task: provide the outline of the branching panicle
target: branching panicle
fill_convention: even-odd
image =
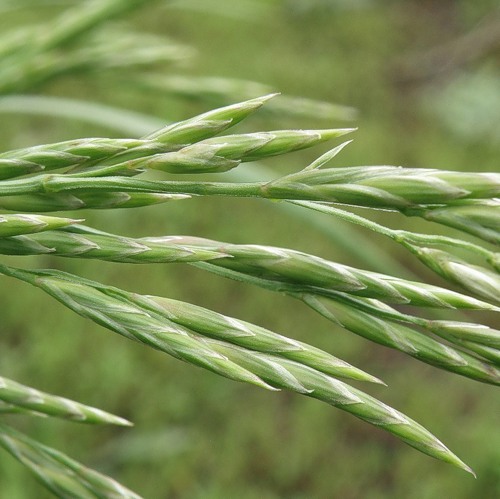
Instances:
[[[162,128],[140,139],[82,139],[22,149],[0,154],[0,209],[20,213],[0,214],[0,255],[45,255],[126,263],[190,263],[197,268],[297,298],[327,319],[364,338],[402,352],[435,367],[485,383],[500,385],[500,331],[483,324],[456,320],[439,320],[396,309],[397,305],[430,308],[500,311],[499,254],[485,246],[459,239],[391,229],[338,206],[342,204],[395,211],[453,227],[493,243],[499,241],[498,206],[500,175],[491,173],[468,173],[383,166],[328,168],[324,167],[347,143],[335,147],[301,171],[269,181],[245,183],[198,180],[146,180],[137,177],[147,170],[159,170],[171,175],[226,172],[244,163],[303,149],[343,135],[353,129],[309,130],[286,130],[217,136],[263,106],[272,94],[220,108]],[[36,286],[79,315],[125,337],[225,377],[271,390],[285,389],[326,402],[391,433],[422,452],[472,472],[469,468],[421,424],[339,379],[382,383],[379,379],[320,349],[247,322],[170,298],[139,295],[56,270],[23,270],[0,264],[0,273]],[[129,208],[210,195],[284,200],[356,224],[395,241],[448,281],[461,286],[463,293],[417,281],[356,268],[292,249],[262,245],[229,243],[188,236],[124,237],[82,225],[79,219],[37,214],[60,210]],[[24,463],[57,495],[137,497],[119,485],[0,423],[0,445]],[[99,410],[0,378],[0,413],[46,415],[92,423],[129,424],[125,420]],[[455,250],[480,258],[480,263],[455,254]],[[57,38],[48,37],[45,42],[57,46]],[[83,25],[71,32],[72,37],[84,29]],[[69,37],[70,32],[59,31],[58,37]]]

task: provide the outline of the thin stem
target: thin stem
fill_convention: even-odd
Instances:
[[[34,276],[28,273],[26,273],[20,269],[10,267],[0,263],[0,274],[11,277],[33,284],[34,282]]]
[[[361,216],[330,205],[326,205],[318,202],[302,201],[289,201],[290,203],[317,211],[323,213],[333,215],[345,221],[353,223],[361,226],[372,231],[390,238],[411,251],[412,244],[425,244],[433,246],[443,246],[447,247],[452,246],[470,251],[483,257],[489,262],[493,261],[497,258],[495,253],[474,243],[445,236],[421,234],[400,230],[394,230],[372,221]]]
[[[311,209],[319,212],[336,216],[345,221],[356,224],[380,234],[395,239],[394,235],[394,231],[384,226],[358,215],[332,206],[316,202],[304,201],[287,201],[293,204]]]
[[[44,175],[28,179],[7,181],[0,183],[0,196],[40,193],[49,193],[80,190],[84,190],[88,192],[119,192],[124,191],[136,192],[181,193],[196,195],[222,195],[238,197],[267,197],[262,189],[265,183],[196,182],[184,181],[150,181],[118,177],[78,178],[68,175]]]

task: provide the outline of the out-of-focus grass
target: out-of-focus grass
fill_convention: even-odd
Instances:
[[[329,498],[377,498],[494,497],[500,494],[500,435],[498,431],[499,398],[493,388],[447,374],[344,333],[291,300],[221,279],[184,266],[130,266],[99,262],[62,261],[47,257],[36,259],[9,258],[21,265],[54,266],[130,290],[188,300],[318,345],[384,379],[391,388],[373,387],[370,392],[425,424],[468,461],[478,473],[477,481],[423,455],[325,405],[285,393],[272,394],[221,379],[110,334],[66,310],[39,292],[14,281],[0,285],[1,314],[0,363],[4,376],[114,412],[137,423],[133,430],[79,427],[62,422],[20,420],[20,425],[42,440],[114,476],[148,498]],[[488,2],[477,2],[474,10],[464,1],[447,3],[454,25],[443,31],[442,18],[414,2],[363,2],[367,7],[354,10],[333,8],[342,2],[315,2],[316,8],[292,10],[293,2],[271,2],[270,15],[247,22],[164,7],[145,9],[133,19],[143,29],[171,35],[198,48],[200,56],[190,71],[198,75],[218,75],[263,81],[286,93],[353,105],[360,110],[356,140],[336,160],[338,164],[402,164],[409,166],[498,170],[498,145],[458,138],[420,103],[440,82],[411,85],[397,84],[396,60],[441,41],[437,33],[450,38],[468,29],[491,8]],[[273,209],[273,205],[252,200],[197,199],[134,211],[84,214],[98,226],[131,235],[189,234],[236,242],[275,244],[311,252],[349,264],[358,263],[323,235]],[[158,96],[153,107],[146,95],[98,77],[91,86],[70,78],[45,87],[46,93],[93,99],[170,119],[183,118],[204,110],[203,104]],[[110,134],[108,130],[54,119],[17,117],[0,122],[2,149],[81,136]],[[24,499],[47,496],[19,464],[3,454],[0,458],[0,496]],[[268,162],[277,171],[291,171],[313,159],[318,150]],[[425,275],[422,267],[401,254],[386,241],[372,240],[416,272]],[[391,217],[397,225],[425,230],[429,225]],[[300,120],[287,126],[307,127],[319,124]]]

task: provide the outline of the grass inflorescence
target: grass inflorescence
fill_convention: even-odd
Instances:
[[[261,107],[272,95],[215,110],[177,124],[170,125],[141,139],[86,139],[11,151],[0,156],[0,206],[11,211],[26,206],[25,213],[0,215],[0,255],[48,255],[129,263],[188,263],[218,275],[246,282],[297,298],[324,317],[354,333],[445,370],[493,385],[500,384],[500,332],[484,324],[449,320],[445,321],[397,310],[399,305],[430,309],[471,309],[498,312],[498,254],[488,248],[495,228],[491,207],[500,192],[500,176],[489,173],[466,173],[386,167],[356,167],[330,168],[326,165],[347,143],[339,145],[298,173],[263,182],[252,183],[165,180],[143,180],[138,177],[147,170],[161,170],[172,176],[178,173],[215,173],[235,168],[242,163],[309,147],[352,131],[348,129],[279,131],[217,136]],[[190,304],[168,298],[139,295],[54,270],[24,270],[2,265],[0,273],[35,285],[78,314],[128,338],[231,379],[273,390],[284,389],[322,400],[386,430],[425,453],[471,471],[433,435],[410,418],[339,379],[377,382],[381,380],[322,350],[261,327]],[[214,194],[234,197],[247,196],[291,201],[302,207],[338,217],[388,237],[405,248],[449,282],[462,286],[462,292],[352,267],[292,249],[261,245],[235,244],[188,236],[126,237],[82,225],[80,220],[32,213],[58,211],[69,207],[111,209]],[[347,210],[346,205],[397,211],[406,215],[417,215],[448,226],[454,212],[460,213],[460,223],[453,226],[485,240],[485,244],[391,229]],[[28,403],[19,386],[4,383],[3,412],[34,411],[65,418],[58,398],[38,394],[38,403]],[[483,258],[483,264],[471,263],[452,253],[456,248]],[[95,414],[80,407],[78,414]]]

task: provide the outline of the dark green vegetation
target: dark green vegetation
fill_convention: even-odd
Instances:
[[[120,414],[137,424],[134,430],[80,427],[53,421],[22,421],[22,430],[114,476],[146,497],[389,497],[489,497],[498,493],[499,471],[498,396],[492,387],[447,374],[342,332],[292,300],[204,274],[198,269],[182,266],[128,268],[104,262],[61,261],[47,256],[36,259],[36,266],[61,268],[136,292],[183,299],[258,324],[325,349],[385,379],[391,390],[370,386],[371,393],[426,425],[470,463],[480,477],[478,481],[427,458],[380,432],[322,404],[287,393],[273,394],[223,380],[110,335],[21,283],[2,281],[2,373],[19,381]],[[261,14],[252,7],[242,11],[244,18],[170,9],[142,9],[132,20],[145,30],[170,35],[200,50],[188,69],[191,74],[236,77],[263,81],[284,93],[351,104],[360,110],[355,141],[335,160],[338,165],[387,164],[460,170],[498,171],[498,143],[491,134],[476,135],[463,122],[475,114],[474,99],[463,114],[455,95],[474,96],[475,90],[466,86],[468,74],[497,71],[485,50],[481,57],[438,74],[415,75],[425,64],[408,54],[424,53],[464,34],[489,12],[486,3],[446,2],[439,12],[417,8],[417,2],[391,2],[379,7],[366,2],[358,9],[342,9],[333,2],[289,2],[262,3]],[[238,243],[256,243],[284,246],[316,254],[335,261],[404,277],[409,271],[430,283],[443,284],[397,246],[368,232],[368,243],[353,241],[369,257],[379,249],[397,269],[375,257],[369,263],[304,222],[281,214],[272,205],[251,200],[197,199],[134,211],[84,213],[89,224],[133,237],[168,234],[189,234]],[[131,75],[116,80],[98,72],[93,77],[61,79],[29,91],[96,100],[170,120],[186,118],[223,102],[212,96],[204,100],[178,99],[131,88]],[[2,119],[3,150],[84,136],[110,136],[110,130],[58,119],[4,115]],[[40,497],[40,488],[17,463],[1,455],[0,481],[7,497]],[[254,117],[245,130],[269,128],[351,126],[349,122],[298,117],[282,119],[279,113]],[[275,172],[292,173],[316,158],[316,150],[269,161]],[[427,232],[430,224],[383,213],[378,219],[392,226]],[[34,13],[29,10],[10,14],[11,20],[52,15],[50,10]],[[457,115],[461,127],[449,128],[450,114]],[[10,258],[9,263],[22,266],[25,260]],[[325,222],[341,227],[336,220],[325,216]],[[165,74],[181,71],[167,67]]]

